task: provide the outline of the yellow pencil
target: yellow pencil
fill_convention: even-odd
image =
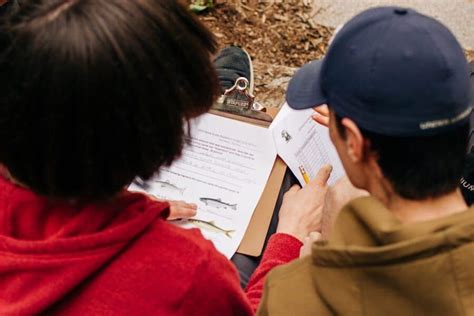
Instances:
[[[303,177],[305,183],[308,184],[310,182],[310,178],[304,167],[302,165],[298,167],[300,172]]]

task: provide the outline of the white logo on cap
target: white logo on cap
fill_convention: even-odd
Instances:
[[[460,180],[462,186],[468,190],[472,192],[473,190],[474,192],[474,185],[469,183],[470,182],[468,182],[463,178],[462,177],[461,182]]]
[[[424,130],[429,129],[437,128],[453,124],[465,118],[471,114],[472,108],[470,107],[465,110],[465,111],[453,118],[442,119],[438,120],[424,122],[420,123],[420,129]]]

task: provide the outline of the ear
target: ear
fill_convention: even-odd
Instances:
[[[345,138],[346,148],[349,158],[355,163],[363,161],[366,157],[365,143],[364,145],[365,140],[360,130],[353,120],[347,118],[343,118],[341,122],[342,125],[345,130]]]
[[[383,178],[383,174],[381,169],[378,163],[378,155],[371,150],[370,140],[365,139],[362,134],[355,122],[347,118],[343,118],[341,122],[345,130],[346,136],[346,146],[348,155],[353,162],[366,162],[372,171],[372,174],[374,174],[379,178]]]

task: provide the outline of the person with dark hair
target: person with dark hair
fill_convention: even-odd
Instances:
[[[328,236],[315,235],[312,247],[305,246],[308,256],[273,270],[267,278],[259,315],[460,315],[474,314],[474,207],[468,208],[459,189],[459,182],[464,168],[469,129],[469,119],[472,109],[467,61],[460,45],[450,31],[439,22],[414,10],[397,7],[381,7],[367,10],[350,20],[337,34],[322,61],[314,61],[302,67],[290,81],[286,97],[289,105],[296,109],[317,108],[316,121],[329,125],[329,132],[350,181],[355,187],[369,191],[370,196],[354,199],[341,210]],[[327,103],[327,108],[317,106]]]
[[[15,11],[19,9],[19,4],[18,0],[0,0],[0,17]]]
[[[215,52],[216,44],[210,32],[177,1],[157,0],[122,1],[70,0],[37,0],[22,2],[18,11],[1,18],[0,31],[0,203],[0,315],[58,314],[77,315],[251,315],[258,305],[265,277],[269,269],[298,257],[303,237],[319,227],[322,209],[316,201],[325,198],[330,167],[323,168],[316,179],[304,189],[294,188],[284,199],[276,234],[271,237],[259,267],[250,281],[246,294],[240,287],[237,271],[196,229],[186,230],[165,221],[184,215],[176,210],[187,206],[155,200],[143,194],[125,190],[136,177],[145,180],[178,157],[182,150],[187,122],[208,111],[220,91],[219,82],[210,59]],[[190,206],[185,216],[193,216]]]

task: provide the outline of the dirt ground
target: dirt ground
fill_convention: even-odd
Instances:
[[[332,33],[331,29],[313,23],[311,17],[311,5],[302,0],[287,0],[279,3],[258,3],[254,5],[247,4],[243,1],[226,1],[215,5],[213,9],[200,16],[201,20],[209,26],[218,39],[221,46],[236,45],[244,47],[250,54],[254,61],[293,67],[298,67],[310,60],[322,58],[326,51],[328,40]]]
[[[277,0],[264,2],[258,1],[232,0],[230,1],[217,1],[213,8],[199,15],[200,20],[204,22],[213,32],[218,40],[220,47],[231,45],[237,45],[246,49],[254,62],[255,84],[255,93],[257,101],[266,106],[273,107],[281,105],[288,82],[296,69],[309,61],[322,58],[326,51],[329,39],[332,35],[333,29],[312,23],[311,1],[305,0]]]
[[[468,60],[471,61],[473,61],[474,59],[474,51],[470,51],[466,50],[465,52]]]
[[[220,46],[237,45],[246,49],[254,62],[255,78],[255,92],[256,100],[265,106],[274,107],[280,106],[284,100],[284,93],[288,83],[297,68],[313,59],[321,59],[327,51],[328,42],[334,31],[333,29],[314,23],[311,0],[216,0],[213,8],[198,15],[200,20],[208,26],[214,33]],[[467,60],[474,60],[474,51],[466,51]]]

